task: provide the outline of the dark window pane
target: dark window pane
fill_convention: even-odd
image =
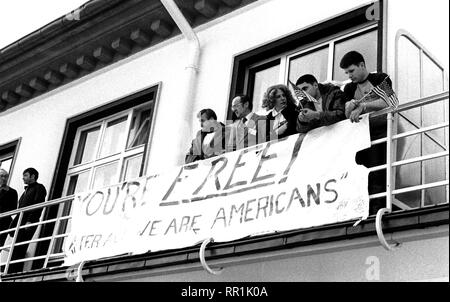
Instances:
[[[443,70],[426,55],[424,55],[423,58],[423,97],[425,97],[440,93],[444,91]]]
[[[3,169],[9,173],[12,171],[10,171],[11,167],[13,158],[11,157],[9,158],[5,158],[1,159],[0,157],[0,168]]]
[[[420,63],[420,50],[408,39],[404,37],[399,38],[398,51],[398,80],[397,78],[398,85],[397,94],[399,98],[400,104],[405,103],[419,99],[421,96],[420,85],[421,87],[421,79],[420,74],[421,70]],[[401,113],[417,126],[420,127],[421,123],[421,108],[418,108]]]
[[[140,176],[141,167],[143,158],[143,154],[137,156],[125,159],[123,173],[124,177],[123,178],[124,181],[129,180],[136,178]]]
[[[395,168],[396,175],[395,182],[395,188],[400,189],[420,185],[422,182],[421,167],[421,163],[412,163],[414,164],[403,165]],[[398,161],[415,158],[421,155],[421,135],[415,135],[404,138],[398,140],[396,161]],[[414,192],[410,192],[395,196],[396,199],[413,208],[420,207],[421,193],[419,190]],[[399,117],[398,129],[398,133],[402,133],[418,129],[404,118]]]
[[[427,55],[423,55],[423,91],[422,96],[425,97],[440,93],[444,91],[443,72]],[[445,113],[445,101],[434,103],[423,107],[422,126],[425,127],[445,122],[447,116]],[[440,129],[429,132],[429,135],[439,144],[446,146],[446,137],[445,139],[446,129]]]
[[[289,64],[289,80],[295,84],[299,77],[305,74],[311,74],[315,76],[319,82],[323,82],[327,80],[328,61],[329,49],[328,47],[317,50],[310,53],[302,55],[298,57],[292,59]]]
[[[263,96],[267,89],[271,86],[279,83],[280,66],[277,65],[261,71],[256,72],[255,75],[253,91],[253,104],[254,112],[264,113],[266,111],[262,107],[262,102]]]
[[[96,168],[94,174],[93,186],[92,189],[97,189],[109,186],[117,182],[116,175],[117,174],[118,162],[115,162],[102,166]]]
[[[364,57],[366,62],[367,69],[371,72],[377,72],[377,63],[378,55],[377,57],[378,43],[378,33],[376,30],[343,41],[335,43],[335,48],[333,68],[333,80],[340,81],[344,81],[348,79],[345,73],[340,67],[340,62],[344,55],[350,51],[357,51],[361,53]]]
[[[70,177],[68,189],[66,195],[71,195],[88,190],[89,171],[87,171]]]
[[[101,147],[100,156],[101,158],[110,155],[118,153],[122,151],[124,147],[124,143],[126,128],[127,116],[121,118],[108,123],[106,128]]]
[[[74,163],[76,165],[81,164],[92,161],[95,157],[96,147],[97,142],[100,131],[100,126],[87,130],[83,131],[80,136],[80,139],[78,144],[77,151]]]
[[[133,116],[129,135],[128,140],[127,148],[131,148],[146,144],[148,141],[150,133],[151,119],[152,110],[149,108],[145,108],[136,111]]]
[[[447,167],[445,158],[436,158],[438,159],[428,160],[423,162],[424,178],[423,183],[426,184],[443,181],[446,180],[446,169]],[[425,190],[425,206],[430,205],[435,205],[445,203],[447,198],[446,195],[446,187],[439,187]],[[437,153],[444,151],[440,147],[429,138],[424,135],[423,145],[424,151],[424,155]]]

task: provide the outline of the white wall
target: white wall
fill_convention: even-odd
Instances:
[[[201,108],[210,107],[217,112],[219,119],[225,119],[231,79],[233,57],[237,55],[292,33],[310,25],[365,3],[360,0],[347,0],[337,3],[326,0],[318,0],[311,3],[307,15],[304,10],[304,2],[296,0],[261,0],[197,29],[203,49],[198,77],[197,96],[190,104],[179,104],[180,88],[184,78],[183,74],[186,61],[186,42],[179,36],[153,48],[141,52],[133,56],[87,76],[0,114],[0,145],[21,137],[22,141],[11,177],[11,186],[19,189],[19,194],[22,188],[21,173],[25,168],[32,166],[40,171],[40,181],[48,188],[51,183],[63,134],[67,119],[156,84],[162,82],[159,106],[153,126],[155,132],[151,146],[148,173],[157,172],[182,163],[191,139],[198,127],[195,115]],[[188,106],[190,114],[184,117],[178,114],[181,106]],[[182,123],[183,118],[193,121],[193,127]],[[192,129],[190,134],[183,134],[183,128]],[[180,145],[186,146],[184,150],[180,150]]]
[[[225,259],[208,261],[209,266],[215,269],[223,267],[222,273],[218,275],[211,275],[204,270],[199,263],[157,268],[141,271],[133,271],[121,274],[96,277],[87,281],[164,282],[281,282],[403,282],[428,281],[449,281],[449,249],[448,226],[395,233],[391,236],[401,243],[400,247],[394,251],[387,251],[380,245],[377,236],[373,236],[336,242],[332,242],[253,255],[244,255]]]
[[[195,115],[200,109],[209,107],[215,110],[221,120],[225,119],[231,82],[233,57],[297,31],[368,2],[363,0],[345,0],[337,1],[323,0],[307,1],[308,7],[305,11],[305,1],[293,0],[261,0],[196,29],[202,45],[202,53],[195,100],[187,104],[180,104],[180,89],[183,85],[187,43],[179,36],[155,47],[142,52],[39,97],[31,101],[0,114],[0,145],[21,137],[22,141],[11,177],[11,186],[22,192],[21,172],[31,165],[41,172],[40,182],[49,189],[54,172],[62,138],[67,119],[149,87],[161,82],[160,100],[153,126],[154,131],[147,174],[154,173],[182,163],[192,137],[198,127]],[[326,280],[362,280],[363,271],[354,271],[365,267],[362,262],[358,268],[351,268],[354,259],[364,262],[366,255],[376,254],[387,260],[389,272],[385,280],[406,280],[413,263],[431,263],[433,272],[410,277],[409,280],[416,278],[439,278],[443,276],[441,268],[447,268],[447,274],[443,275],[448,278],[448,236],[437,241],[410,243],[402,252],[411,263],[401,261],[403,256],[389,257],[380,248],[330,254],[325,263],[321,264],[325,257],[293,259],[282,262],[267,263],[265,267],[254,268],[263,271],[257,278],[273,273],[272,266],[282,265],[293,270],[290,274],[296,280],[324,279],[324,266],[327,272],[335,272]],[[409,18],[401,18],[405,5],[405,0],[389,0],[391,12],[389,17],[388,72],[393,75],[394,38],[398,28],[405,28],[421,39],[431,40],[427,35],[441,25],[441,19],[434,20],[431,12],[435,7],[421,7]],[[236,268],[230,280],[236,281],[235,275],[247,271],[246,267]],[[418,22],[421,12],[426,12],[427,22]],[[395,269],[403,267],[405,275],[396,276]],[[181,116],[182,109],[186,105],[188,116]],[[185,125],[182,120],[191,120],[193,125]],[[414,256],[415,251],[423,251],[423,256]],[[312,272],[323,264],[322,272]],[[437,39],[431,39],[434,45],[441,42]],[[353,274],[346,277],[349,269]],[[443,258],[442,264],[435,260]],[[428,31],[422,30],[425,25]],[[430,251],[435,254],[426,255]],[[443,256],[442,249],[447,256]]]
[[[221,120],[225,119],[231,80],[233,58],[237,55],[298,31],[313,24],[367,3],[362,0],[350,0],[340,1],[318,0],[308,3],[308,10],[305,12],[305,2],[296,0],[260,0],[241,9],[202,26],[196,29],[202,45],[202,53],[195,100],[188,104],[180,104],[180,88],[184,80],[184,68],[186,64],[186,42],[179,36],[153,48],[141,52],[133,56],[32,100],[5,113],[0,113],[0,145],[22,136],[22,141],[14,170],[11,176],[11,187],[22,188],[21,171],[30,166],[37,168],[41,174],[41,182],[48,187],[51,183],[64,129],[67,119],[161,82],[160,100],[154,123],[154,136],[151,146],[148,173],[158,172],[168,167],[181,164],[192,137],[198,128],[198,123],[195,115],[200,109],[209,107],[215,110]],[[389,61],[388,72],[393,75],[393,55],[395,34],[398,28],[405,28],[417,35],[419,39],[442,23],[442,19],[434,20],[429,13],[437,8],[423,8],[426,16],[431,16],[427,22],[417,22],[418,15],[408,18],[401,18],[404,9],[414,7],[417,14],[417,4],[405,6],[402,0],[389,0],[390,17],[389,22]],[[187,106],[188,116],[181,116],[183,106]],[[189,120],[191,124],[184,124],[183,120]],[[424,32],[423,26],[429,30]],[[444,0],[431,0],[438,2]]]

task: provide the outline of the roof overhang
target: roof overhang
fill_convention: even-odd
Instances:
[[[14,43],[0,50],[0,112],[4,111],[93,72],[161,42],[181,33],[159,0],[91,0],[76,10],[58,19]],[[175,0],[192,27],[196,27],[231,12],[257,0]]]

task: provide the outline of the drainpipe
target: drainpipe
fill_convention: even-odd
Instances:
[[[184,164],[184,152],[188,150],[193,130],[193,111],[194,106],[196,82],[199,69],[199,65],[201,49],[199,40],[196,34],[178,7],[173,0],[161,0],[161,2],[176,24],[188,42],[188,60],[185,68],[186,78],[186,88],[180,100],[181,104],[181,108],[182,122],[179,129],[177,129],[180,134],[178,153],[176,157],[176,161],[183,161],[178,163]],[[179,158],[182,154],[183,159]]]

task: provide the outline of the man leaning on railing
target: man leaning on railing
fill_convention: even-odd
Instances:
[[[28,168],[23,173],[23,181],[26,186],[24,192],[19,200],[19,208],[23,208],[34,205],[39,204],[44,202],[47,194],[45,187],[41,184],[37,182],[39,175],[38,171],[33,168]],[[16,241],[16,245],[13,247],[11,261],[17,260],[25,258],[29,244],[15,246],[19,243],[31,240],[38,226],[30,226],[32,227],[23,228],[18,231]],[[20,226],[24,226],[38,222],[41,215],[42,209],[35,210],[24,212],[21,221]],[[14,273],[23,271],[24,262],[10,264],[8,273]],[[10,228],[16,228],[19,220],[20,215],[18,214],[11,223]],[[14,236],[14,232],[10,232],[10,236]]]
[[[353,122],[359,122],[360,115],[381,110],[388,107],[398,107],[398,101],[392,89],[392,82],[387,74],[383,73],[369,73],[367,69],[364,57],[359,53],[355,51],[351,51],[344,56],[341,61],[340,66],[348,76],[351,82],[345,86],[344,92],[351,101],[347,102],[345,106],[346,117]],[[370,168],[386,164],[386,143],[375,145],[368,149],[358,152],[356,156],[356,162]],[[369,195],[386,192],[386,171],[385,169],[369,174]],[[386,137],[387,131],[387,123],[386,116],[381,116],[370,119],[370,128],[371,142]],[[380,208],[384,207],[383,202],[371,202],[370,213],[373,214]]]

